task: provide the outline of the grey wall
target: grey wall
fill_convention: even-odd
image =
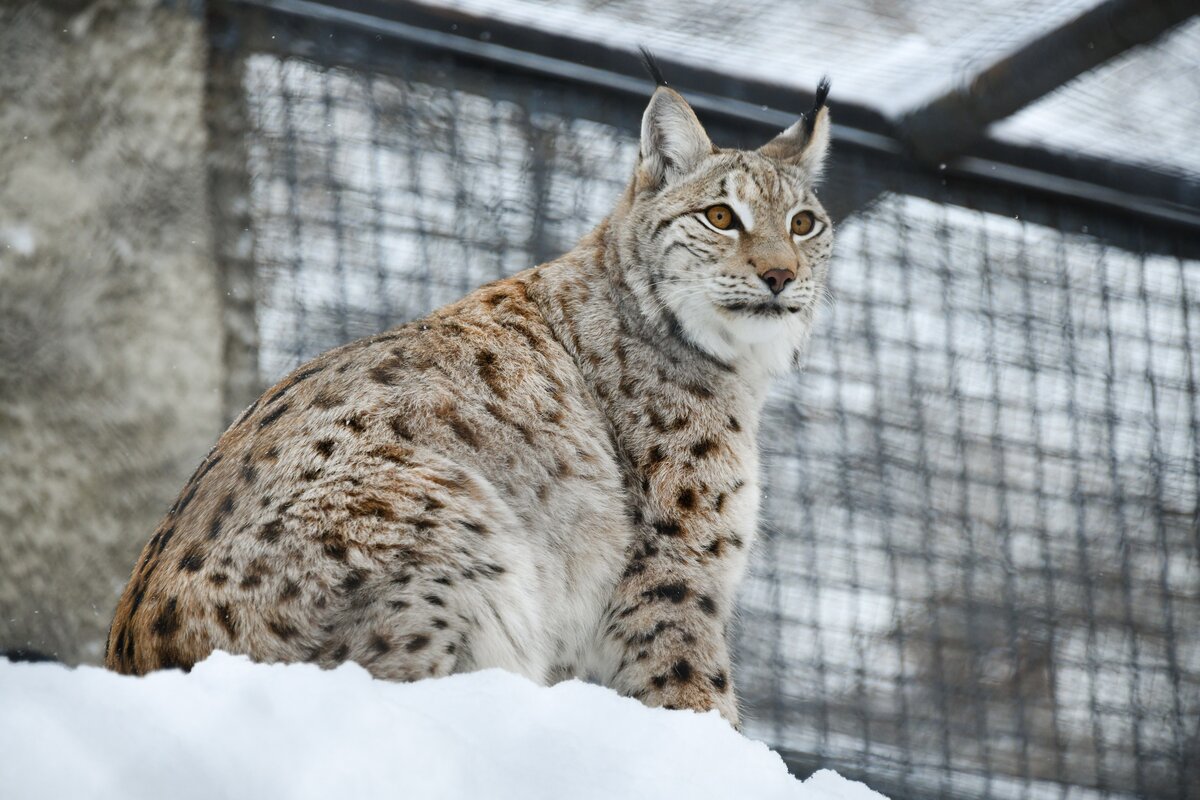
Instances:
[[[32,649],[71,662],[99,662],[110,614],[138,551],[187,476],[219,433],[221,372],[219,304],[205,189],[204,44],[202,21],[144,0],[26,4],[0,1],[0,649]]]

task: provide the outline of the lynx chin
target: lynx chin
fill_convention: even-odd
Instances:
[[[739,720],[728,638],[736,591],[755,539],[760,494],[756,435],[769,377],[798,367],[825,287],[832,242],[831,221],[814,194],[829,144],[828,83],[822,80],[812,112],[755,151],[716,148],[686,101],[660,80],[642,120],[638,163],[612,214],[563,257],[479,289],[427,317],[324,353],[267,390],[222,436],[189,480],[141,554],[109,630],[106,665],[125,674],[191,666],[217,648],[267,662],[359,663],[380,679],[409,680],[499,666],[542,683],[587,676],[651,706],[719,711],[735,726]]]

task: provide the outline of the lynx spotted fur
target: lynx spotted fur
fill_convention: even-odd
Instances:
[[[651,705],[718,711],[736,725],[738,718],[727,638],[737,587],[755,536],[760,491],[755,437],[768,378],[798,365],[824,285],[832,240],[831,223],[813,193],[830,138],[824,83],[813,112],[757,151],[717,149],[681,95],[660,85],[645,111],[636,173],[611,215],[565,257],[486,286],[430,316],[323,354],[270,388],[226,431],[192,477],[142,553],[113,619],[106,656],[109,667],[129,674],[191,665],[217,648],[263,661],[358,662],[379,678],[407,680],[490,667],[506,668],[543,683],[585,675]]]

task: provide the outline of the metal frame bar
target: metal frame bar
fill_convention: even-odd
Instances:
[[[839,103],[833,134],[839,149],[851,149],[871,160],[882,159],[890,169],[891,185],[878,185],[865,170],[856,176],[864,185],[838,182],[836,159],[829,182],[854,187],[854,199],[834,211],[840,217],[863,207],[884,190],[924,195],[958,184],[965,188],[982,184],[1022,190],[1052,205],[1066,201],[1194,234],[1179,237],[1200,252],[1200,185],[1185,178],[1105,161],[1069,158],[1038,148],[993,145],[978,153],[949,160],[943,168],[931,168],[914,157],[889,121],[870,108]],[[222,0],[232,6],[257,9],[281,22],[366,34],[392,42],[439,52],[499,71],[524,74],[585,87],[612,98],[643,104],[650,88],[635,55],[592,42],[528,29],[401,0]],[[795,121],[796,112],[778,109],[806,109],[812,98],[798,91],[740,79],[665,61],[662,66],[704,119],[720,121],[761,138],[762,132],[779,130]],[[282,52],[281,41],[267,44]]]
[[[1014,113],[1085,72],[1135,46],[1150,41],[1200,11],[1194,0],[1105,0],[1066,23],[1022,44],[1018,49],[978,72],[972,80],[964,81],[945,94],[903,115],[897,127],[902,137],[918,157],[930,164],[963,154],[985,136],[989,125]]]

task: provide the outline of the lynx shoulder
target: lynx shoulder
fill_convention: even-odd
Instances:
[[[652,705],[719,710],[734,724],[738,719],[727,637],[735,596],[755,535],[759,498],[756,438],[767,379],[799,363],[825,283],[832,240],[831,222],[813,194],[830,138],[824,83],[812,112],[757,151],[715,148],[683,97],[660,85],[644,114],[638,165],[614,211],[570,253],[552,262],[489,285],[428,317],[323,354],[266,391],[223,435],[195,472],[145,547],[115,613],[106,664],[128,674],[191,665],[217,648],[263,661],[358,662],[378,677],[402,681],[497,666],[545,683],[583,674]]]

